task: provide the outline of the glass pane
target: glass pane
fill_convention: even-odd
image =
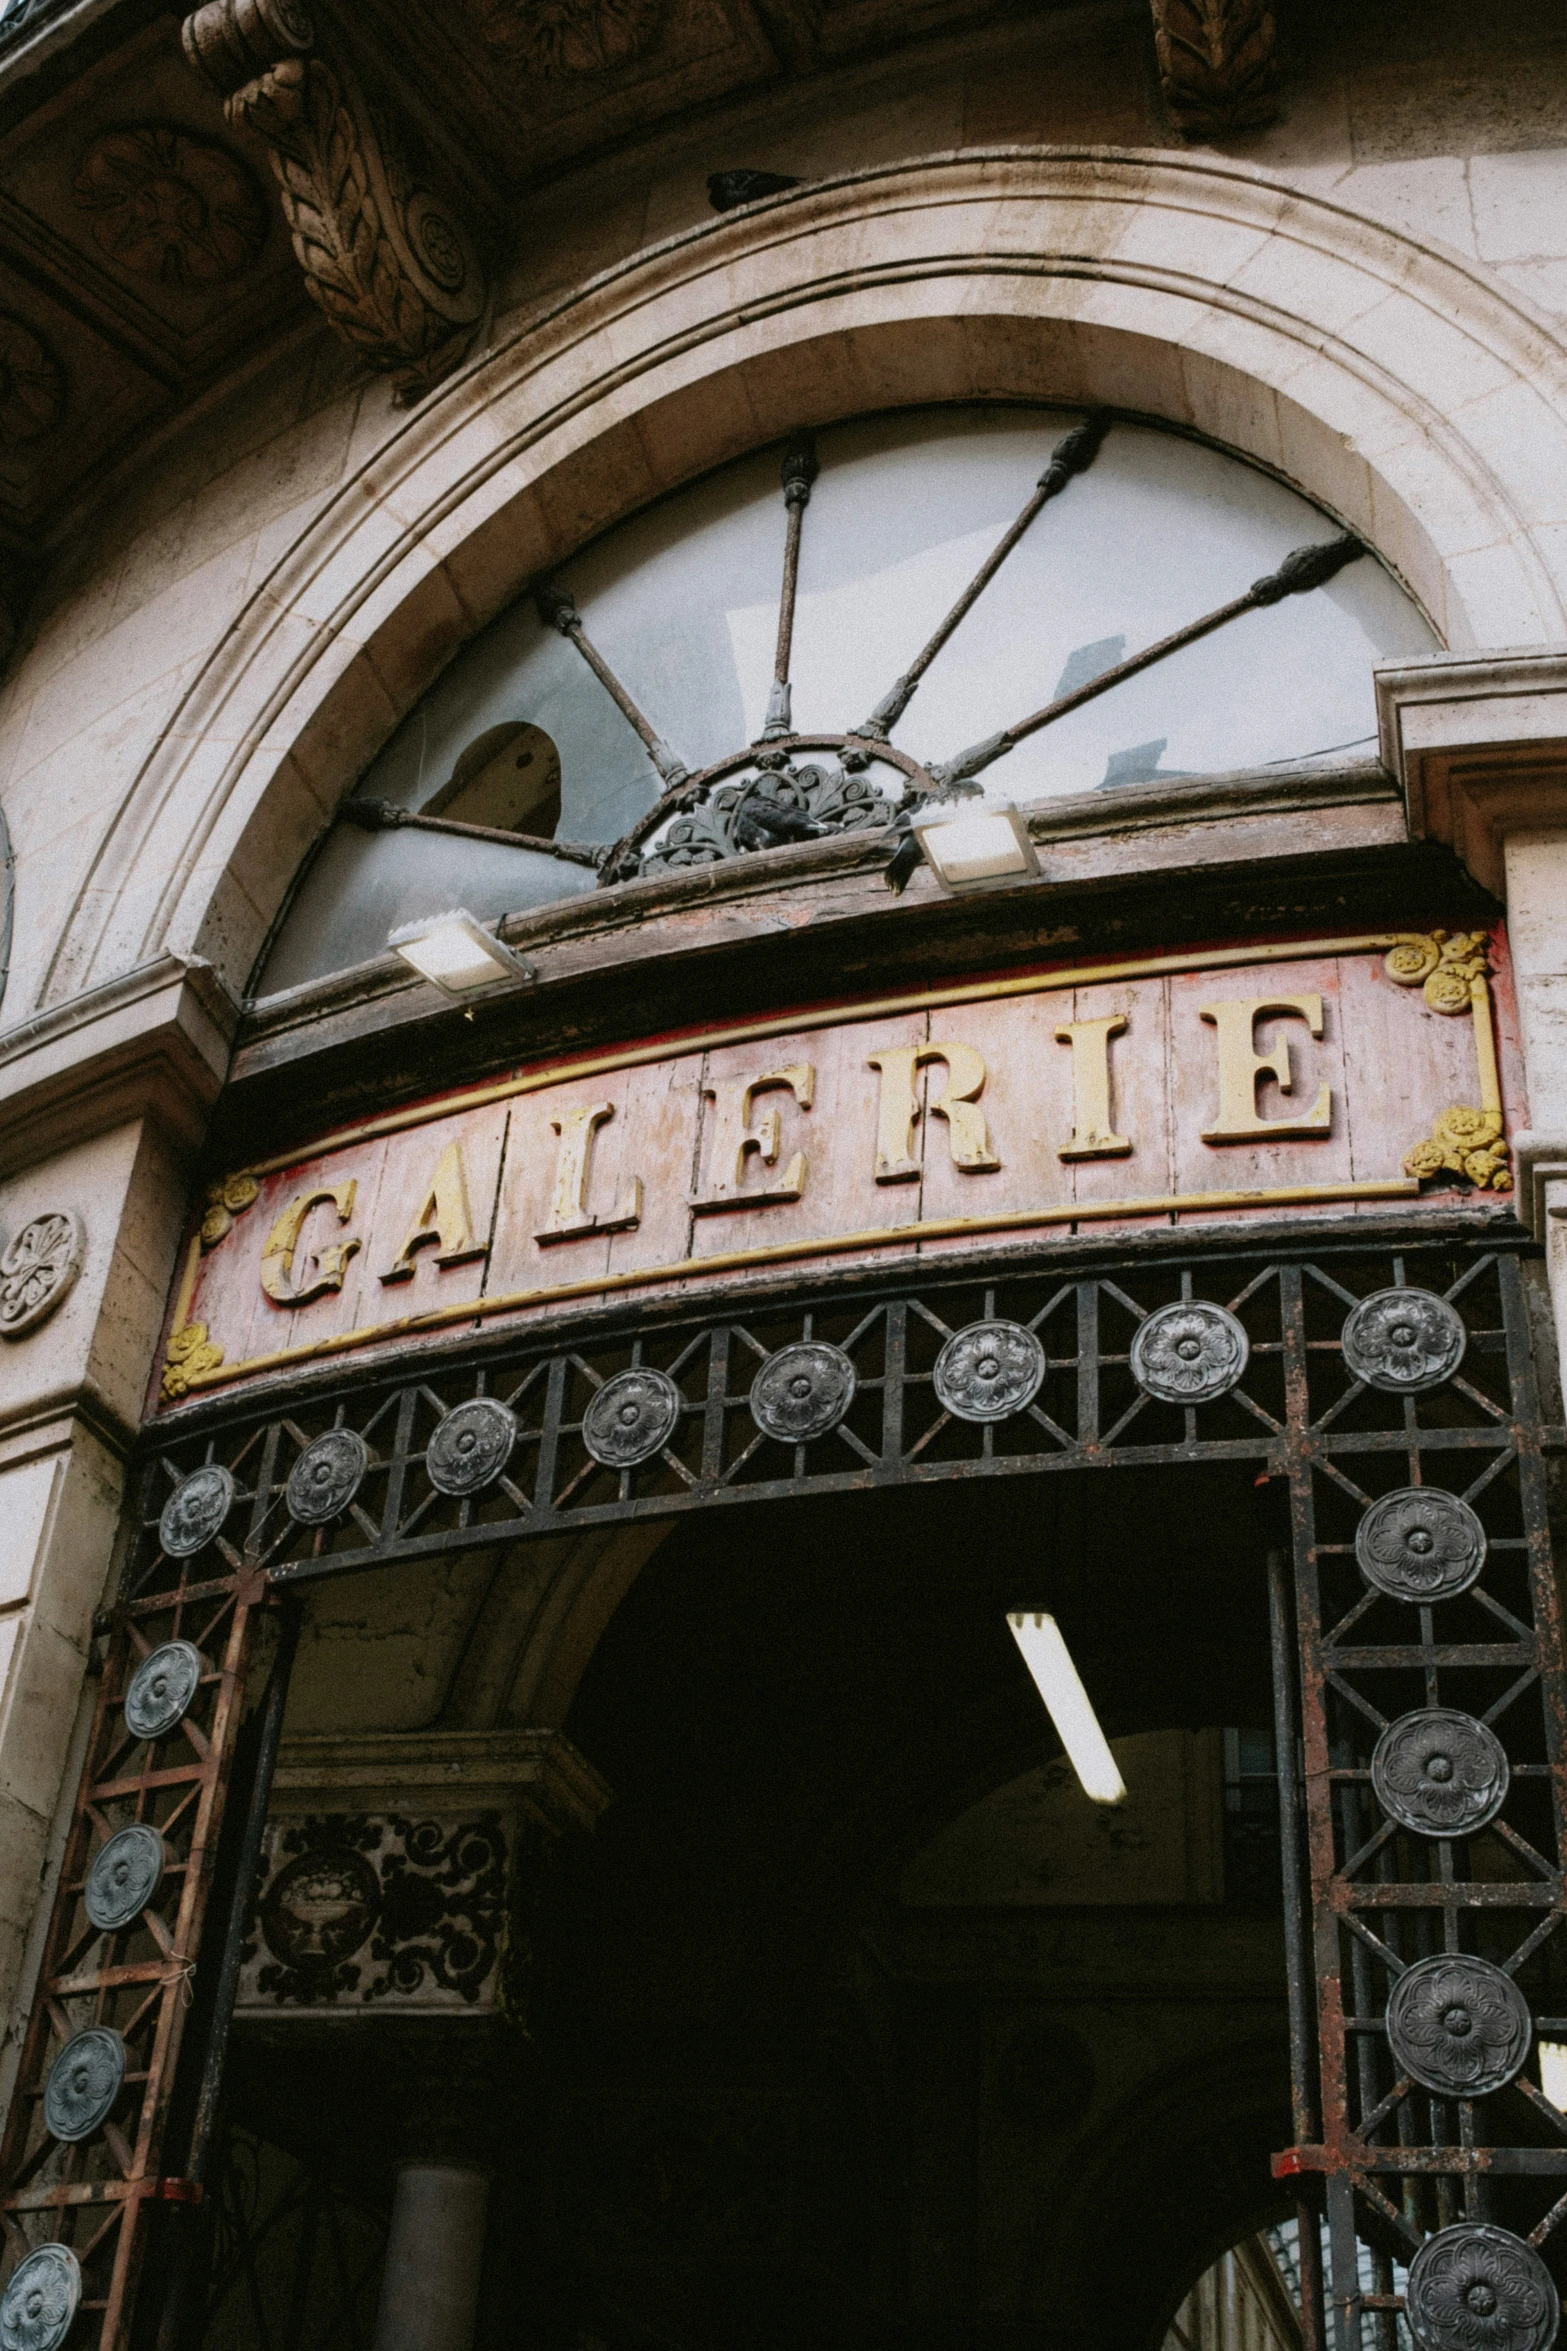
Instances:
[[[1242,591],[1296,546],[1333,535],[1336,526],[1302,498],[1246,464],[1165,430],[1117,422],[1090,469],[1047,507],[935,661],[893,737],[926,764],[947,759]],[[820,473],[805,517],[792,668],[796,729],[841,736],[863,722],[919,649],[1028,498],[1055,442],[1078,416],[1048,409],[927,410],[855,421],[819,435]],[[1374,749],[1373,664],[1434,649],[1434,634],[1391,577],[1368,557],[1318,591],[1246,616],[1038,734],[984,773],[986,796],[1023,801]],[[593,641],[649,719],[693,772],[736,752],[761,732],[771,679],[785,522],[776,446],[680,491],[585,550],[560,571]],[[523,597],[463,651],[371,766],[358,789],[402,807],[539,830],[588,844],[616,841],[656,800],[660,780],[636,734],[574,649]],[[264,974],[269,992],[380,951],[389,926],[458,902],[482,916],[520,909],[593,887],[591,872],[519,849],[406,833],[376,836],[341,829],[309,873]]]

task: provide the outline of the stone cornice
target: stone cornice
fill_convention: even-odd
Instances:
[[[1567,830],[1567,648],[1506,650],[1481,656],[1437,655],[1375,672],[1382,760],[1404,787],[1411,834],[1450,845],[1486,889],[1505,897],[1504,842],[1510,832]]]
[[[136,1118],[152,1117],[181,1153],[197,1148],[225,1076],[238,1009],[210,964],[166,954],[0,1032],[0,1176],[13,1173]]]
[[[528,1728],[481,1731],[385,1732],[299,1735],[284,1740],[273,1785],[273,1813],[399,1810],[413,1807],[446,1813],[486,1810],[520,1814],[550,1835],[591,1828],[610,1800],[611,1790],[587,1760],[556,1730]]]

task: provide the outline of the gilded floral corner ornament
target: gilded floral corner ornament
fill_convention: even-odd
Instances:
[[[1384,959],[1388,976],[1403,987],[1421,986],[1428,1007],[1443,1015],[1473,1014],[1483,1106],[1451,1105],[1438,1114],[1429,1137],[1416,1144],[1403,1160],[1404,1173],[1424,1181],[1445,1172],[1463,1176],[1481,1190],[1509,1191],[1513,1183],[1496,1069],[1489,986],[1489,943],[1486,932],[1438,931],[1402,936]]]
[[[185,1321],[201,1256],[224,1241],[238,1217],[250,1208],[258,1196],[259,1184],[253,1176],[241,1172],[208,1185],[202,1218],[189,1255],[173,1331],[166,1350],[161,1389],[165,1400],[174,1401],[188,1393],[193,1380],[219,1367],[224,1361],[224,1347],[209,1338],[206,1324]]]

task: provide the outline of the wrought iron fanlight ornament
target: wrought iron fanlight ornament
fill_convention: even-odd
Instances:
[[[864,720],[843,735],[794,732],[790,670],[803,519],[818,472],[813,436],[801,433],[788,442],[781,468],[786,530],[773,681],[764,728],[756,741],[693,774],[665,742],[589,636],[571,595],[551,581],[534,591],[539,617],[566,637],[639,738],[664,788],[632,831],[597,858],[602,886],[760,850],[873,827],[898,834],[886,876],[892,889],[901,891],[921,859],[910,820],[931,802],[978,794],[978,775],[1031,736],[1113,688],[1245,614],[1320,587],[1366,551],[1352,535],[1295,549],[1278,567],[1230,600],[942,763],[927,763],[891,743],[890,733],[908,709],[928,669],[1045,507],[1092,464],[1111,427],[1111,417],[1098,411],[1059,440],[1030,497],[907,669]]]

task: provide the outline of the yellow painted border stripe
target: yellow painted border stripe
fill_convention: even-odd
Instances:
[[[392,1322],[370,1325],[191,1376],[187,1384],[192,1392],[220,1386],[238,1378],[327,1358],[379,1340],[432,1331],[524,1309],[754,1267],[938,1239],[1155,1215],[1406,1198],[1419,1194],[1417,1179],[1403,1177],[1343,1183],[1197,1193],[1053,1206],[981,1217],[951,1218],[787,1242],[592,1277],[569,1283],[453,1303]]]

